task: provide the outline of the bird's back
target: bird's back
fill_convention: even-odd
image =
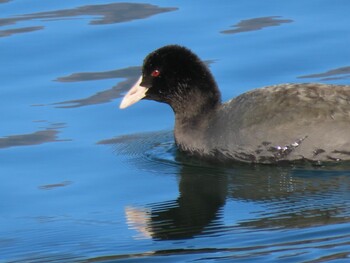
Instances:
[[[346,86],[319,84],[283,84],[254,90],[241,95],[222,105],[218,111],[211,126],[208,130],[208,138],[217,138],[210,141],[210,147],[213,151],[225,155],[230,159],[237,159],[241,161],[256,162],[272,162],[308,159],[312,161],[350,160],[350,86]]]

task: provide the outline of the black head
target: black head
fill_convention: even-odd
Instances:
[[[192,52],[188,49],[177,45],[169,45],[156,50],[148,55],[145,59],[142,70],[142,76],[138,82],[128,93],[121,104],[122,109],[141,99],[148,99],[166,103],[170,105],[177,114],[181,111],[201,110],[215,106],[220,104],[220,93],[214,79],[206,65]],[[128,97],[128,95],[138,94],[138,98],[132,99],[130,104],[123,103]],[[142,88],[142,92],[137,93],[136,85]]]

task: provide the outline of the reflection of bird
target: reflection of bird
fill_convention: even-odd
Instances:
[[[281,228],[285,229],[345,223],[349,222],[349,200],[350,170],[348,165],[329,166],[328,168],[304,170],[297,169],[286,166],[277,167],[262,165],[249,166],[245,165],[237,165],[233,168],[219,166],[196,166],[184,164],[178,172],[179,184],[179,195],[173,200],[160,200],[140,206],[126,206],[125,211],[127,223],[130,229],[138,231],[134,239],[147,238],[163,240],[187,239],[214,234],[218,236],[223,235],[227,231],[237,234],[237,229],[272,229]]]
[[[138,239],[147,238],[151,238],[151,234],[152,234],[148,226],[150,219],[149,212],[148,212],[144,209],[134,208],[136,207],[134,207],[129,206],[125,208],[125,216],[126,214],[127,223],[129,227],[138,231],[139,235],[134,238]]]
[[[149,54],[144,61],[141,77],[125,96],[120,107],[125,108],[143,98],[166,103],[170,105],[175,113],[175,137],[176,143],[180,149],[190,154],[215,159],[262,163],[275,163],[281,161],[309,160],[314,161],[331,161],[350,160],[350,86],[315,84],[282,84],[254,90],[243,94],[225,103],[221,103],[220,94],[214,79],[205,64],[194,54],[189,50],[183,47],[174,45],[163,47]]]
[[[129,206],[125,208],[125,214],[129,227],[138,231],[136,238],[150,238],[163,240],[191,238],[197,235],[203,234],[210,230],[210,225],[216,226],[221,225],[219,209],[224,206],[227,193],[227,183],[226,176],[218,170],[214,170],[207,167],[185,166],[180,170],[179,196],[177,199],[157,203],[153,203],[141,208],[133,207]],[[211,174],[215,171],[215,175]]]

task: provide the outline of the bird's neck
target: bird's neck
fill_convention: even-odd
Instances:
[[[175,117],[177,124],[181,125],[185,125],[194,126],[199,122],[206,119],[209,114],[213,111],[221,104],[220,92],[216,89],[206,89],[202,90],[197,88],[191,88],[186,91],[178,96],[175,96],[170,99],[169,103],[175,113]]]
[[[184,100],[181,104],[177,103],[176,106],[178,107],[172,107],[174,111],[175,115],[175,125],[174,132],[176,144],[180,147],[179,148],[188,152],[201,152],[204,150],[203,146],[203,142],[209,126],[210,126],[211,120],[220,104],[220,100],[215,100],[211,97],[198,95],[186,97],[190,100]]]

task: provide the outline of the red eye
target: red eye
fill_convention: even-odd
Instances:
[[[160,75],[160,71],[158,70],[153,70],[151,74],[152,77],[158,77]]]

